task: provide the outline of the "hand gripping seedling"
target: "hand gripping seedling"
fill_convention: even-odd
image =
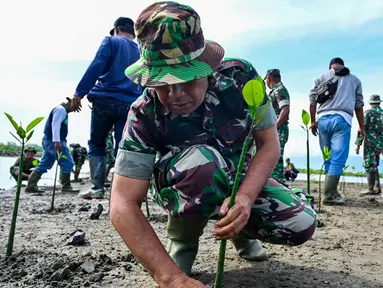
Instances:
[[[245,140],[243,145],[241,154],[236,173],[228,208],[230,209],[235,203],[236,196],[239,185],[239,181],[241,173],[243,168],[245,157],[250,148],[254,140],[253,136],[253,132],[255,125],[260,124],[263,120],[262,116],[270,104],[270,100],[269,99],[260,111],[258,111],[260,107],[264,101],[265,95],[265,86],[262,79],[259,75],[258,77],[247,82],[243,88],[242,92],[244,99],[248,105],[249,111],[249,117],[251,117],[251,124],[248,135]],[[220,288],[222,284],[224,264],[226,248],[226,244],[227,240],[221,240],[219,252],[219,255],[217,271],[215,282],[215,287]]]

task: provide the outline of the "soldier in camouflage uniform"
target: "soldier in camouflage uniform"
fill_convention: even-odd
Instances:
[[[35,167],[39,164],[39,160],[33,157],[36,155],[37,151],[32,147],[28,147],[28,148],[24,150],[25,155],[24,159],[22,175],[22,180],[28,180],[29,176],[32,172]],[[21,158],[19,157],[14,164],[10,168],[10,173],[13,178],[17,181],[18,181],[18,176],[20,164],[20,160]]]
[[[131,251],[142,263],[160,287],[205,287],[202,283],[189,277],[198,249],[200,236],[210,218],[218,219],[213,234],[216,239],[230,239],[240,256],[248,260],[260,261],[265,259],[266,253],[257,239],[276,244],[299,245],[307,241],[314,233],[316,224],[316,215],[313,209],[296,196],[291,190],[269,177],[279,157],[279,150],[275,113],[270,105],[263,115],[263,122],[256,125],[253,135],[257,144],[256,155],[252,157],[250,148],[246,156],[241,183],[232,208],[228,210],[228,202],[243,144],[251,125],[248,107],[242,96],[242,88],[251,79],[263,80],[248,61],[235,58],[223,59],[224,49],[217,43],[204,40],[199,16],[191,7],[170,1],[154,3],[143,11],[137,19],[135,28],[141,48],[141,59],[126,69],[125,73],[130,79],[146,88],[142,96],[132,104],[116,160],[111,197],[111,221]],[[140,209],[147,193],[150,182],[154,183],[153,197],[168,214],[167,239],[166,251]],[[265,101],[260,109],[265,105],[268,98],[265,93]],[[157,152],[161,157],[156,161]]]
[[[367,174],[368,190],[360,193],[361,196],[368,195],[381,194],[379,171],[378,167],[380,160],[380,155],[383,150],[383,109],[380,107],[381,99],[379,95],[374,94],[370,98],[369,104],[371,105],[371,109],[365,111],[365,128],[364,126],[365,136],[359,131],[358,132],[357,139],[355,143],[357,145],[356,149],[356,153],[359,154],[360,146],[364,143],[363,149],[364,165]]]
[[[281,151],[279,160],[275,168],[272,173],[272,176],[276,179],[281,182],[285,182],[284,175],[284,168],[283,166],[284,162],[283,160],[285,144],[287,143],[289,135],[289,131],[288,124],[290,109],[290,99],[288,91],[281,81],[281,77],[279,69],[269,69],[267,73],[265,78],[267,86],[271,89],[269,96],[272,101],[272,104],[278,119],[277,120],[277,129],[279,137],[280,147]]]
[[[77,143],[73,143],[71,144],[70,145],[70,151],[75,164],[74,170],[72,171],[74,175],[74,181],[76,182],[80,182],[79,175],[83,165],[85,162],[87,155],[87,149],[79,144]]]
[[[114,153],[115,149],[113,131],[114,133],[114,125],[110,131],[109,132],[106,141],[106,167],[105,186],[103,187],[110,187],[110,182],[108,178],[109,173],[112,167],[114,167],[115,159]]]

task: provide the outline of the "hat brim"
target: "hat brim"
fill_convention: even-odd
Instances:
[[[114,36],[114,28],[112,28],[109,33],[111,36]]]
[[[34,152],[32,153],[37,154],[37,151],[35,150],[26,149],[25,148],[24,153],[29,152]]]
[[[183,63],[171,65],[167,65],[164,60],[164,66],[149,66],[144,63],[142,58],[126,68],[125,73],[126,76],[135,83],[140,85],[143,87],[154,87],[189,82],[201,78],[206,77],[213,73],[216,68],[220,65],[224,55],[224,49],[218,43],[211,41],[206,41],[205,50],[200,56],[186,63]]]
[[[369,101],[369,104],[379,104],[383,101]]]

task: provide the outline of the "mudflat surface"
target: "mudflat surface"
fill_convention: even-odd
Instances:
[[[52,190],[49,190],[41,196],[26,194],[22,189],[13,255],[5,260],[5,248],[7,242],[13,205],[14,190],[12,190],[0,197],[0,287],[152,287],[153,283],[147,272],[129,251],[111,224],[108,214],[108,199],[87,201],[77,198],[77,194],[57,193],[55,203],[56,211],[49,212]],[[341,207],[324,207],[325,211],[319,214],[320,225],[311,240],[298,247],[275,246],[263,243],[268,252],[269,257],[267,261],[260,263],[252,263],[238,257],[232,244],[228,241],[225,265],[224,287],[257,287],[261,288],[298,287],[383,287],[383,198],[359,197],[358,192],[367,187],[356,184],[346,184],[344,195],[348,205]],[[210,221],[200,241],[200,248],[193,269],[193,276],[211,287],[214,283],[219,244],[212,236],[214,221]],[[153,201],[149,200],[150,214],[149,220],[164,245],[166,241],[166,227],[167,215]],[[87,243],[82,246],[67,245],[67,235],[78,229],[84,230]],[[91,220],[90,216],[99,203],[104,207],[103,213],[98,220]],[[89,188],[90,184],[86,182],[82,185],[77,183],[73,186],[83,189]],[[305,182],[295,182],[290,187],[305,187]],[[313,191],[312,195],[317,199],[318,194]],[[146,215],[145,203],[142,208]],[[317,184],[312,184],[315,191]]]

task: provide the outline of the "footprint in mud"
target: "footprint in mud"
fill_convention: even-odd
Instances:
[[[167,223],[168,219],[168,216],[163,214],[153,214],[147,219],[151,222],[158,223]]]
[[[75,211],[76,205],[75,205],[71,203],[66,203],[64,204],[60,204],[55,207],[53,211],[50,210],[50,208],[37,208],[39,209],[33,208],[30,213],[33,214],[51,214],[68,213],[72,213]]]

